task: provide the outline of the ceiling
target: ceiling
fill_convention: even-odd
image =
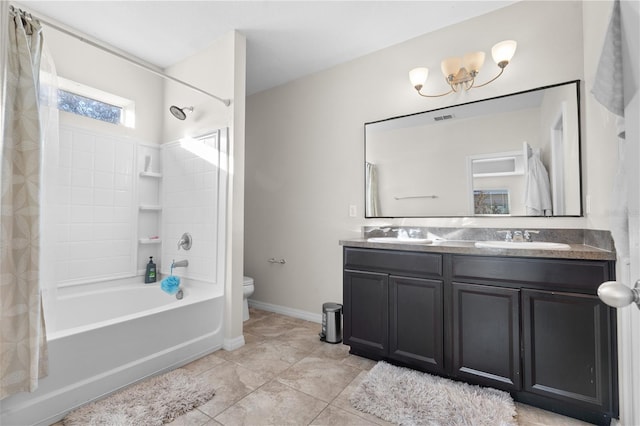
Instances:
[[[515,0],[481,1],[220,1],[26,1],[16,2],[44,20],[63,24],[162,68],[174,64],[208,46],[216,39],[232,30],[237,30],[247,37],[247,95],[253,94],[285,83],[435,30],[454,24],[511,4]]]

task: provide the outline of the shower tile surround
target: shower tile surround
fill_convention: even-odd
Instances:
[[[221,179],[218,168],[182,148],[178,142],[161,145],[74,126],[60,125],[60,133],[58,166],[51,169],[47,182],[52,182],[47,197],[51,213],[50,235],[54,285],[61,286],[142,275],[151,255],[163,274],[169,275],[171,260],[189,259],[189,267],[176,270],[176,275],[213,282],[217,281],[217,268],[211,259],[218,259],[218,197]],[[184,232],[192,233],[194,244],[190,251],[177,250],[177,241]],[[141,177],[147,155],[151,157],[151,166],[148,172],[161,174],[162,178]],[[163,244],[140,244],[138,239],[148,239],[157,236]],[[140,206],[157,206],[159,210],[140,209]],[[206,141],[214,147],[217,141]]]
[[[212,282],[218,280],[217,267],[218,250],[217,241],[219,237],[218,220],[219,208],[218,204],[220,175],[217,167],[194,154],[182,148],[179,143],[169,143],[162,146],[163,181],[162,186],[162,232],[163,240],[161,273],[168,275],[170,271],[170,265],[173,258],[177,261],[186,259],[190,262],[188,267],[174,270],[174,274],[181,276]],[[191,233],[194,243],[189,251],[178,249],[177,243],[185,231]],[[217,149],[217,140],[204,138],[203,142]]]
[[[57,283],[76,282],[108,276],[130,275],[134,269],[135,230],[134,221],[134,164],[136,144],[124,138],[97,133],[69,126],[60,126],[59,161],[57,169],[51,171],[50,181],[54,184],[49,193],[51,210],[53,215],[51,240],[55,248],[55,265],[54,278]]]

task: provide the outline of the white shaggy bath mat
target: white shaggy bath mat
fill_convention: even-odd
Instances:
[[[402,425],[470,425],[477,426],[516,425],[516,410],[513,400],[507,392],[462,383],[405,368],[397,367],[381,361],[371,370],[350,397],[350,402],[356,409],[374,415],[387,421]]]
[[[177,417],[210,400],[215,393],[215,389],[203,379],[183,369],[177,369],[165,374],[151,378],[120,391],[104,399],[93,402],[79,408],[68,414],[63,420],[63,425],[78,426],[98,425],[139,426],[161,425],[171,421]]]

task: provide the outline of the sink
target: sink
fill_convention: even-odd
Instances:
[[[428,244],[432,242],[432,239],[414,238],[409,238],[387,237],[377,237],[373,238],[368,238],[367,241],[377,243],[389,243],[410,244]]]
[[[503,241],[479,241],[475,243],[475,247],[482,248],[491,248],[514,249],[546,250],[570,250],[571,248],[568,244],[549,242],[525,242]]]

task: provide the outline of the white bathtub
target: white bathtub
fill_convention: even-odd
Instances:
[[[48,324],[49,376],[41,380],[38,389],[32,393],[21,393],[2,400],[1,425],[48,425],[62,418],[69,410],[148,376],[177,367],[221,348],[223,340],[222,329],[224,302],[222,285],[184,280],[181,286],[185,295],[182,300],[161,291],[159,284],[139,284],[137,280],[123,280],[61,288],[53,305],[56,319]]]

